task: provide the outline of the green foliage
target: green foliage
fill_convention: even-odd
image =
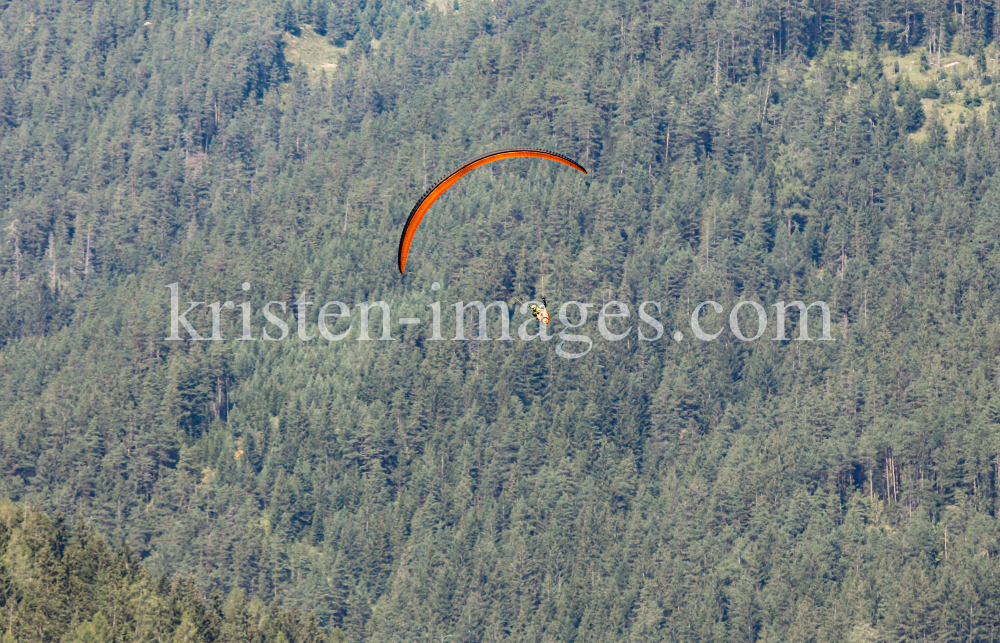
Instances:
[[[0,495],[87,521],[102,536],[132,548],[115,553],[89,527],[73,530],[12,504],[0,509],[0,593],[15,613],[5,639],[171,641],[350,640],[984,640],[997,629],[1000,480],[997,342],[1000,118],[984,88],[981,110],[951,136],[934,107],[921,141],[923,88],[883,74],[878,52],[954,44],[976,57],[998,22],[988,5],[963,7],[964,21],[933,4],[596,2],[585,11],[565,1],[466,2],[450,13],[408,2],[69,3],[28,0],[4,5],[0,21],[0,410]],[[428,303],[506,298],[508,289],[557,301],[659,301],[666,334],[656,342],[600,342],[580,361],[555,357],[555,342],[436,342],[393,328],[394,342],[299,340],[276,342],[239,342],[166,342],[170,282],[186,301],[249,303],[258,312],[267,301],[388,301],[397,314],[420,314]],[[833,311],[835,342],[758,342],[670,340],[707,298],[723,303],[826,300]],[[482,151],[512,145],[550,147],[580,160],[592,171],[585,179],[545,163],[509,162],[472,173],[436,204],[413,245],[407,278],[394,273],[396,235],[413,201],[435,178]],[[224,313],[221,332],[232,341],[243,330],[237,315]],[[211,323],[203,307],[188,318],[202,331]],[[309,64],[326,72],[324,83],[309,78]],[[922,65],[941,65],[939,48]]]
[[[902,109],[901,121],[905,130],[910,133],[915,132],[923,126],[925,116],[920,99],[920,94],[910,83],[908,79],[904,77],[900,85],[897,103]]]
[[[60,519],[52,520],[34,509],[3,501],[0,506],[0,601],[4,604],[5,626],[2,641],[60,641],[64,643],[111,643],[124,640],[163,640],[187,643],[253,641],[260,642],[321,642],[326,640],[312,622],[293,611],[282,611],[273,606],[266,611],[259,600],[247,610],[220,609],[219,597],[207,600],[199,595],[190,581],[154,581],[126,549],[114,552],[88,525],[69,530]],[[236,591],[229,602],[244,600]]]
[[[70,643],[112,643],[114,639],[112,629],[103,613],[97,612],[91,620],[83,623],[72,632],[68,638],[63,638]]]

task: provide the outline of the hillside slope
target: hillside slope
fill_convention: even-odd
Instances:
[[[298,608],[357,641],[451,640],[988,640],[997,631],[1000,477],[1000,295],[995,247],[1000,229],[1000,114],[997,109],[996,16],[988,5],[888,3],[865,5],[598,0],[587,13],[562,0],[469,1],[448,12],[404,2],[80,3],[0,2],[0,229],[0,495],[92,521],[113,543],[125,538],[149,568]],[[659,301],[665,334],[655,341],[602,341],[593,314],[581,331],[596,341],[585,357],[563,360],[552,342],[433,342],[417,329],[392,326],[393,342],[299,340],[294,301],[388,302],[395,317],[424,314],[429,303],[502,299],[515,292],[556,302]],[[829,303],[834,342],[773,341],[773,325],[758,342],[692,340],[688,321],[697,304],[712,298],[728,312],[738,301]],[[405,279],[394,268],[400,226],[423,189],[464,160],[490,149],[522,145],[559,150],[591,170],[586,178],[549,163],[509,162],[469,175],[434,206],[414,243]],[[238,310],[221,314],[221,342],[170,341],[170,288],[176,282],[180,301],[251,303],[254,341],[242,342]],[[271,300],[286,303],[287,339],[264,341],[262,307]],[[188,320],[208,337],[212,315],[203,305]],[[316,305],[303,330],[318,336]]]

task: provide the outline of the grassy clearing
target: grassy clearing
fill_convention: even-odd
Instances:
[[[452,13],[454,10],[454,0],[428,0],[428,7],[432,6],[435,7],[443,13]]]
[[[947,76],[970,71],[975,67],[972,57],[950,54],[941,56],[941,69],[937,65],[937,56],[929,54],[925,48],[913,49],[907,56],[896,56],[883,59],[886,77],[891,78],[897,76],[894,66],[898,64],[900,70],[898,74],[899,78],[906,77],[916,86],[923,88],[935,81],[939,81],[939,75],[942,70]],[[921,64],[921,56],[925,57],[928,67]]]
[[[976,67],[974,58],[953,53],[942,53],[939,60],[937,54],[929,54],[925,48],[917,48],[905,56],[891,56],[883,59],[885,76],[891,80],[902,80],[905,76],[917,90],[924,90],[935,85],[941,95],[937,98],[923,98],[921,102],[926,116],[925,126],[909,136],[915,140],[924,140],[927,135],[927,125],[935,108],[950,137],[954,136],[957,129],[977,115],[980,119],[984,119],[996,97],[995,84],[979,85],[982,75]],[[986,73],[995,83],[1000,71],[1000,62],[997,51],[993,46],[986,49]],[[977,107],[974,103],[976,98],[980,103]],[[895,99],[899,92],[894,92]]]
[[[346,52],[346,47],[337,47],[331,44],[327,38],[316,33],[310,25],[300,25],[301,35],[297,37],[287,33],[282,36],[285,46],[285,56],[287,61],[293,65],[303,67],[311,80],[321,82],[325,76],[336,70]]]
[[[953,137],[958,129],[971,121],[973,113],[977,115],[981,122],[985,120],[993,101],[984,100],[979,107],[968,107],[954,103],[942,105],[939,100],[929,99],[921,99],[922,105],[927,119],[923,127],[909,136],[917,141],[925,141],[927,134],[927,125],[931,120],[932,109],[936,106],[940,120],[947,130],[949,137]]]
[[[950,137],[954,136],[957,129],[977,115],[980,119],[985,118],[991,106],[997,102],[999,88],[996,83],[1000,78],[1000,52],[994,45],[986,48],[986,74],[980,72],[973,57],[952,53],[942,54],[939,61],[937,54],[929,54],[925,48],[915,48],[905,56],[895,55],[891,52],[882,52],[883,74],[894,88],[893,102],[899,97],[898,85],[905,77],[917,91],[922,93],[932,87],[938,88],[938,98],[921,98],[926,118],[924,127],[909,135],[915,140],[924,140],[927,135],[927,125],[935,108]],[[846,71],[849,101],[857,98],[856,88],[863,63],[853,51],[846,51],[826,56],[835,56],[839,63],[834,62],[834,66]],[[806,83],[816,82],[814,74],[817,66],[832,62],[828,59],[812,61],[806,77]],[[994,81],[987,85],[979,84],[984,74]]]

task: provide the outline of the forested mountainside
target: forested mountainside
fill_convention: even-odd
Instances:
[[[158,596],[176,633],[186,595],[217,590],[315,614],[317,625],[350,641],[985,641],[1000,638],[1000,340],[997,238],[1000,227],[999,15],[992,2],[605,0],[460,0],[456,2],[228,2],[0,0],[0,496],[89,523],[111,543],[126,541],[146,569],[192,585],[149,585],[129,560],[116,559],[123,585]],[[655,341],[600,341],[590,317],[591,352],[576,360],[558,358],[553,341],[427,341],[426,332],[392,323],[393,342],[297,338],[294,300],[389,303],[395,315],[426,315],[428,303],[502,299],[515,292],[559,302],[659,301],[665,334]],[[695,341],[687,328],[693,307],[711,298],[730,310],[738,301],[829,303],[835,341],[773,341],[773,324],[760,341]],[[553,149],[586,165],[587,177],[545,161],[510,161],[471,173],[436,204],[415,238],[405,278],[394,268],[400,228],[420,193],[468,157],[511,145]],[[254,341],[240,341],[239,313],[222,309],[222,342],[170,341],[170,283],[183,301],[251,303]],[[61,633],[114,622],[109,600],[71,593],[58,605]],[[285,301],[290,338],[263,341],[261,307]],[[38,614],[48,609],[6,589],[4,613]],[[0,568],[7,579],[25,573],[8,543]],[[35,642],[48,635],[5,625],[3,637]],[[188,318],[207,338],[212,316],[203,305]],[[316,305],[305,329],[315,335]]]
[[[329,640],[312,619],[265,604],[258,598],[248,601],[242,590],[236,589],[226,598],[215,592],[206,603],[191,580],[170,580],[165,576],[153,579],[126,548],[114,551],[89,527],[68,528],[62,518],[51,519],[35,510],[5,501],[0,502],[0,594],[4,615],[2,641],[64,641],[68,643],[110,643],[114,641],[174,641],[180,643],[225,642],[255,642],[315,643],[344,640],[338,629]]]

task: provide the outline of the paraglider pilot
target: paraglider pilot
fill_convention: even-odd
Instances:
[[[531,311],[536,319],[545,324],[550,324],[550,317],[547,308],[547,303],[544,297],[542,299],[542,308],[532,303],[530,306]]]

